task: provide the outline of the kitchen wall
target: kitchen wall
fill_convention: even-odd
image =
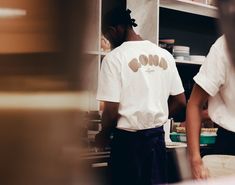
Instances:
[[[131,11],[132,9],[131,17],[133,17],[138,25],[138,27],[134,28],[137,33],[140,34],[143,38],[151,41],[155,43],[157,42],[158,32],[157,27],[158,22],[157,17],[158,12],[156,11],[157,9],[157,2],[159,1],[153,0],[134,0],[136,1],[131,0],[127,0],[127,9],[128,7]],[[151,20],[150,18],[151,16]]]

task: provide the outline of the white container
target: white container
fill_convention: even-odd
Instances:
[[[190,47],[186,46],[174,46],[173,48],[173,52],[190,52]]]
[[[178,56],[174,58],[181,61],[185,60],[184,59],[184,57],[182,56]]]
[[[196,62],[204,62],[206,58],[205,56],[199,55],[191,55],[190,58],[191,61]]]

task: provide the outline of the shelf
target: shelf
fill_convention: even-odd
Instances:
[[[108,52],[102,51],[85,51],[85,54],[95,55],[99,55],[103,56],[107,55]]]
[[[203,62],[187,61],[185,60],[177,60],[176,58],[176,62],[177,64],[181,64],[194,65],[202,65]]]
[[[101,53],[98,51],[84,51],[85,54],[94,55],[99,55]]]
[[[187,0],[160,0],[160,7],[165,8],[166,8],[183,12],[185,12],[198,15],[210,17],[217,18],[218,16],[217,11],[217,7],[200,3],[195,2]]]
[[[110,52],[105,51],[101,51],[100,54],[100,55],[104,56],[108,54]]]
[[[90,92],[68,92],[42,93],[22,93],[4,92],[0,92],[0,110],[4,109],[5,110],[38,110],[82,110],[86,111],[89,110],[89,104],[88,106]]]

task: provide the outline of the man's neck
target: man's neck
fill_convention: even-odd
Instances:
[[[144,40],[139,36],[141,35],[136,34],[134,30],[132,29],[128,29],[127,34],[126,41],[137,41]]]

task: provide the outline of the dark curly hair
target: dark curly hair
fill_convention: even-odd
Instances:
[[[112,26],[114,27],[118,25],[123,25],[127,27],[135,27],[138,25],[135,23],[135,19],[132,19],[130,15],[131,11],[132,10],[127,9],[127,10],[123,8],[117,8],[113,9],[104,16],[102,24],[102,32],[104,33],[106,32],[108,27]]]

